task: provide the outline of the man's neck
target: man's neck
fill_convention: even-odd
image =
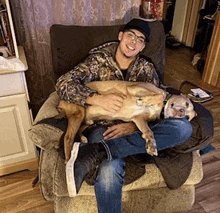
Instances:
[[[132,58],[126,57],[127,56],[121,54],[121,53],[118,52],[120,51],[116,51],[116,55],[115,58],[116,56],[116,61],[118,64],[121,70],[122,69],[128,69],[130,65],[135,59],[136,58]]]

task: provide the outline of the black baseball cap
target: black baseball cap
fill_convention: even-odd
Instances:
[[[148,24],[145,20],[134,18],[136,19],[133,19],[126,24],[123,29],[123,32],[127,30],[134,29],[139,31],[145,35],[146,39],[147,42],[149,39],[150,33],[150,29]]]

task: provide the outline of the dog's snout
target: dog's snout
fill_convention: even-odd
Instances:
[[[184,112],[184,109],[182,109],[178,110],[182,113]]]
[[[183,108],[179,109],[179,112],[178,113],[179,117],[185,117],[185,113],[186,114],[184,109]]]
[[[190,118],[187,114],[185,117],[188,121]]]

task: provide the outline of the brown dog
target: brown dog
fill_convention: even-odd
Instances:
[[[107,111],[100,107],[96,106],[91,106],[86,109],[84,107],[61,100],[58,107],[59,111],[66,115],[68,122],[67,131],[64,138],[64,142],[65,156],[67,161],[69,160],[71,151],[76,133],[80,130],[79,129],[83,121],[87,126],[98,120],[122,120],[126,122],[131,121],[135,123],[139,130],[143,133],[142,136],[146,141],[146,150],[151,155],[157,155],[156,145],[153,133],[150,129],[147,122],[159,119],[162,109],[164,105],[163,102],[166,96],[166,92],[152,84],[144,82],[109,81],[100,81],[96,82],[91,82],[86,85],[103,95],[111,94],[124,95],[126,97],[120,110],[116,113],[112,115]],[[193,106],[189,99],[182,95],[180,96],[174,96],[169,99],[165,107],[165,118],[172,117],[187,117],[190,121],[196,114],[193,109]],[[85,125],[82,129],[86,129]]]

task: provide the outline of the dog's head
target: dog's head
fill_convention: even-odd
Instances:
[[[189,98],[182,94],[180,95],[172,95],[168,100],[164,108],[164,117],[167,118],[182,118],[184,117],[190,121],[198,114],[194,111],[194,107],[192,103]]]

